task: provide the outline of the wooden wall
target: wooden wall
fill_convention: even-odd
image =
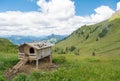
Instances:
[[[46,48],[38,50],[37,59],[39,59],[43,58],[47,56],[50,56],[51,55],[51,51],[52,51],[51,47],[47,47],[49,48]]]
[[[24,49],[25,54],[29,55],[30,53],[30,49],[31,47],[27,45],[26,46],[25,44]],[[34,48],[35,54],[34,52],[35,56],[37,54],[37,50],[35,49]]]
[[[28,55],[30,54],[30,49],[31,47],[27,45],[22,45],[24,46],[19,47],[19,51],[20,53],[24,53],[29,56],[29,58],[36,60],[39,59],[46,57],[51,55],[52,51],[52,47],[45,48],[43,49],[39,49],[39,50],[34,48],[35,53],[34,54],[36,55],[32,56]]]

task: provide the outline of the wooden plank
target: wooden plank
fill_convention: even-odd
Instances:
[[[9,77],[10,77],[18,72],[21,67],[28,61],[28,57],[25,57],[19,61],[13,68],[9,69],[9,71],[5,74]]]
[[[37,58],[36,63],[36,67],[38,70],[38,66],[39,62],[38,63],[39,60]]]

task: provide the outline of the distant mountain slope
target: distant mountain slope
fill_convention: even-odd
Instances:
[[[5,53],[12,52],[12,53],[17,51],[17,46],[12,43],[8,40],[4,38],[0,38],[0,53],[4,52]]]
[[[10,40],[11,42],[18,45],[23,43],[26,42],[40,41],[48,41],[54,44],[55,43],[65,38],[67,36],[65,35],[60,35],[50,34],[52,35],[45,36],[41,36],[37,37],[33,36],[21,36],[17,35],[7,36],[4,37],[4,36],[1,38],[6,38]]]
[[[47,36],[43,39],[41,40],[45,40],[48,41],[54,44],[57,42],[61,41],[62,40],[66,37],[68,36],[66,35],[58,35],[52,34]]]
[[[87,26],[85,25],[80,28],[72,33],[72,34],[65,39],[61,41],[54,46],[54,51],[57,51],[57,49],[62,50],[62,53],[68,53],[69,50],[74,47],[74,48],[78,48],[80,50],[79,53],[82,54],[92,54],[94,52],[98,54],[120,54],[120,14],[116,14],[118,15],[113,16],[109,19],[100,23],[93,25]]]

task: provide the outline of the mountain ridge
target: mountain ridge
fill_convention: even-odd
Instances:
[[[108,54],[108,53],[112,54],[112,52],[116,52],[116,54],[119,54],[120,50],[119,52],[120,46],[119,47],[120,43],[120,37],[119,39],[120,33],[120,18],[118,13],[118,16],[113,16],[109,19],[99,23],[92,25],[87,26],[85,25],[75,31],[68,37],[63,40],[59,42],[54,46],[54,50],[59,49],[63,51],[60,53],[69,53],[72,51],[66,52],[69,51],[65,49],[71,49],[71,47],[74,47],[80,50],[79,54],[87,54],[89,55],[93,53],[94,52],[96,52],[98,54],[104,54],[102,53]],[[73,50],[72,52],[74,52]]]
[[[21,44],[25,42],[29,42],[38,41],[48,41],[54,44],[55,43],[65,38],[67,35],[60,35],[50,34],[52,35],[44,36],[37,36],[39,37],[31,36],[27,36],[15,35],[7,36],[3,36],[0,38],[5,38],[9,40],[13,43],[17,45]]]

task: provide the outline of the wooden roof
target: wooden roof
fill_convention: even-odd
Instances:
[[[27,45],[32,47],[36,49],[41,49],[49,47],[52,47],[53,45],[53,44],[46,42],[31,42],[29,43],[25,43],[20,45],[19,47],[24,46],[22,45]]]

